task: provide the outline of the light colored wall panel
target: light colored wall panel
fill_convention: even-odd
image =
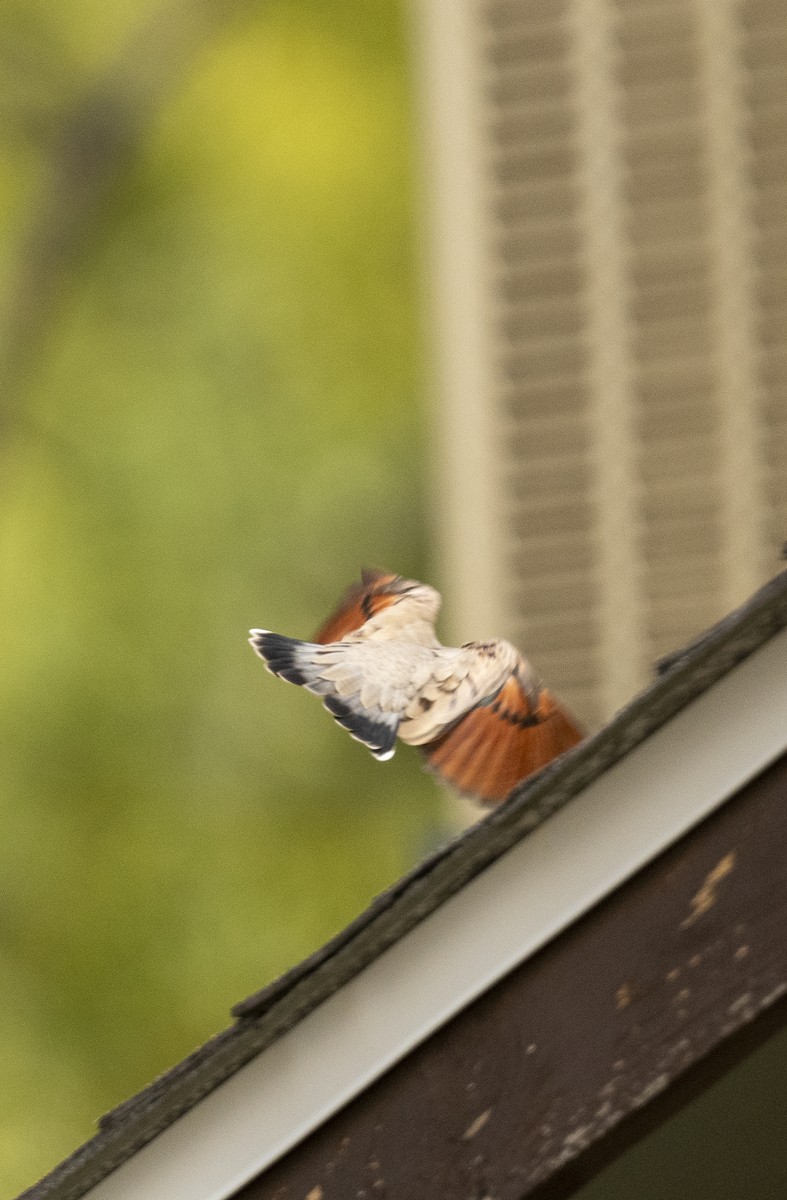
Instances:
[[[779,548],[787,536],[787,0],[446,0],[420,0],[425,109],[432,132],[429,157],[442,370],[439,446],[446,572],[464,636],[495,629],[511,636],[590,725],[602,721],[644,681],[652,661],[722,615],[776,569]],[[471,482],[458,485],[469,463]]]

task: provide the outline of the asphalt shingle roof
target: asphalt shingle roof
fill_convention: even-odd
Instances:
[[[502,806],[424,861],[380,896],[344,930],[273,983],[235,1006],[233,1024],[100,1120],[98,1133],[18,1200],[75,1200],[297,1023],[478,874],[549,817],[704,691],[787,625],[787,574],[786,570],[758,591],[748,602],[659,666],[660,676],[595,735],[523,784]]]

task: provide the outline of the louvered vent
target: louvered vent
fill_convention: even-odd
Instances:
[[[743,98],[748,117],[751,152],[752,269],[754,280],[754,318],[757,353],[757,379],[761,394],[762,422],[759,434],[764,470],[764,516],[766,541],[770,546],[787,542],[787,3],[752,0],[741,5],[741,56],[745,90]]]
[[[443,355],[441,425],[447,585],[459,598],[455,621],[462,636],[505,631],[591,725],[604,719],[645,681],[653,661],[717,619],[776,569],[779,546],[787,537],[787,0],[490,0],[422,1],[428,115],[432,125],[436,273]]]

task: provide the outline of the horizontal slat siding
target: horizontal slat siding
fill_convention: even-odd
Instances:
[[[641,489],[642,567],[647,655],[652,660],[684,641],[718,615],[721,566],[719,420],[715,405],[713,354],[713,266],[707,207],[707,184],[702,153],[705,128],[695,10],[691,4],[659,4],[618,0],[616,34],[620,51],[620,78],[630,294],[631,298],[632,399]],[[696,557],[706,564],[700,588],[688,586],[684,567]]]
[[[736,24],[715,73],[705,0],[606,0],[610,42],[605,61],[613,67],[617,192],[625,297],[619,330],[629,390],[626,432],[634,466],[633,493],[627,499],[633,514],[643,663],[685,642],[729,606],[731,535],[734,444],[730,439],[730,392],[724,378],[724,330],[735,304],[743,306],[755,382],[752,399],[757,432],[750,489],[766,509],[752,537],[766,529],[768,569],[776,569],[776,549],[787,533],[787,0],[744,0],[724,18]],[[612,666],[603,652],[603,602],[599,582],[602,461],[592,415],[597,412],[594,338],[603,326],[590,306],[600,302],[588,240],[586,149],[577,53],[577,21],[593,9],[574,0],[488,0],[474,5],[482,86],[479,112],[486,144],[487,226],[485,240],[496,398],[491,414],[498,451],[506,630],[591,725],[608,716],[607,684]],[[724,84],[725,71],[742,85],[723,96],[735,109],[735,136],[746,139],[726,181],[724,154],[711,145],[714,88]],[[732,306],[725,290],[734,256],[721,260],[720,241],[731,220],[739,232],[746,278]],[[735,187],[737,210],[713,189]]]
[[[584,248],[577,163],[578,132],[571,60],[570,6],[567,0],[544,0],[540,3],[485,5],[484,75],[490,176],[493,192],[489,245],[490,277],[497,342],[495,351],[500,389],[500,456],[503,467],[503,512],[506,526],[509,632],[558,692],[596,722],[601,716],[598,706],[599,682],[595,651],[597,641],[594,532],[590,435],[587,423],[589,392]]]
[[[787,538],[787,4],[745,0],[741,5],[743,59],[746,69],[753,189],[752,219],[755,231],[754,255],[759,351],[758,361],[762,412],[762,451],[765,463],[766,535],[775,555]]]

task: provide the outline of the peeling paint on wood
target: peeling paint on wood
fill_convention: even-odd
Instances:
[[[619,1010],[626,1008],[631,1002],[632,998],[630,985],[624,984],[618,988],[616,995],[616,1008]]]
[[[682,923],[682,928],[687,928],[708,911],[716,903],[718,884],[730,874],[735,867],[736,857],[734,850],[725,855],[707,875],[703,884],[696,894],[691,899],[691,912]]]
[[[488,1108],[477,1117],[464,1132],[462,1135],[462,1141],[470,1141],[481,1131],[488,1122],[492,1113],[492,1109]]]
[[[272,1200],[285,1183],[288,1197],[306,1196],[318,1180],[327,1200],[521,1200],[557,1200],[618,1155],[638,1134],[669,1114],[787,1020],[787,871],[787,762],[783,759],[528,962],[520,966],[241,1193],[236,1200]]]

